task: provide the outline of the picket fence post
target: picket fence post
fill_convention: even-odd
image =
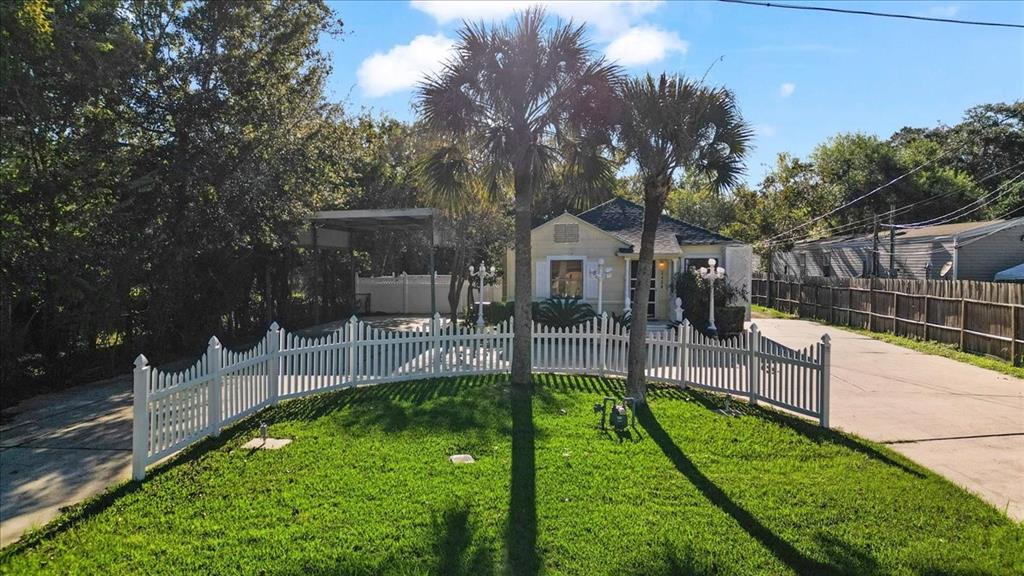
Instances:
[[[209,365],[209,369],[212,376],[208,386],[208,410],[209,434],[215,437],[220,435],[222,419],[222,377],[221,373],[222,355],[222,346],[216,336],[212,336],[208,343],[207,357]]]
[[[280,353],[281,329],[275,320],[270,326],[267,333],[268,343],[267,353],[268,357],[268,403],[271,405],[277,405],[280,393]]]
[[[348,321],[346,329],[348,349],[347,358],[347,369],[349,386],[355,386],[356,378],[356,366],[357,352],[356,347],[357,333],[357,319],[354,314]]]
[[[749,348],[749,401],[751,405],[757,405],[757,401],[760,393],[760,376],[759,355],[761,351],[761,338],[759,330],[756,324],[751,324],[748,342]]]
[[[600,321],[601,331],[600,337],[598,341],[600,358],[600,374],[603,378],[606,374],[607,368],[608,342],[610,325],[610,320],[606,312],[602,312]]]
[[[830,384],[830,338],[828,334],[824,334],[821,339],[819,354],[821,366],[819,374],[820,374],[819,396],[821,413],[820,418],[820,425],[824,428],[829,428],[829,406]]]
[[[436,376],[442,371],[441,360],[441,346],[440,323],[440,314],[436,311],[430,321],[430,330],[431,362],[430,366],[431,372]]]
[[[132,453],[132,476],[134,480],[141,481],[145,476],[145,469],[148,457],[148,434],[149,430],[148,399],[148,385],[150,370],[147,358],[141,354],[134,361],[133,412]]]
[[[680,374],[680,382],[685,389],[687,386],[688,370],[690,357],[689,353],[691,338],[690,322],[685,317],[679,327],[681,343]]]

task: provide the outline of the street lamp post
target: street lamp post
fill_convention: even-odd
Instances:
[[[716,333],[715,319],[714,286],[715,281],[725,278],[725,269],[717,266],[717,260],[711,257],[708,261],[708,267],[703,267],[699,268],[698,273],[701,277],[709,282],[710,299],[709,312],[709,321],[708,330],[712,333]]]
[[[590,270],[590,275],[598,281],[598,314],[603,314],[603,280],[611,278],[613,271],[611,267],[604,267],[605,260],[601,257],[596,264],[598,265]]]
[[[479,277],[478,317],[476,324],[478,328],[484,327],[483,304],[483,294],[485,282],[487,278],[495,277],[496,272],[495,267],[491,266],[489,270],[485,266],[482,261],[478,270],[471,266],[469,268],[469,275],[472,277]]]

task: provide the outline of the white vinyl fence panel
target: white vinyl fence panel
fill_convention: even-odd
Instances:
[[[430,275],[409,275],[404,273],[396,276],[356,277],[356,293],[368,296],[368,312],[396,314],[427,314],[432,313],[430,297]],[[451,312],[448,300],[448,292],[451,280],[451,275],[437,275],[435,281],[435,296],[436,310],[443,315]],[[499,279],[496,283],[484,285],[483,302],[501,301],[502,285]],[[464,309],[467,304],[469,284],[465,283],[460,293],[459,304],[460,309]],[[479,298],[477,280],[473,281],[474,297]]]
[[[136,359],[134,378],[133,477],[143,479],[146,465],[171,455],[204,437],[218,435],[222,427],[285,398],[294,398],[339,388],[454,375],[508,373],[511,367],[513,330],[511,318],[496,326],[483,329],[444,325],[436,314],[429,326],[410,331],[383,330],[354,318],[339,329],[319,337],[304,337],[287,332],[274,323],[260,342],[246,351],[226,350],[213,336],[206,352],[191,368],[171,373],[150,366],[142,354]],[[828,427],[829,365],[829,337],[801,350],[793,350],[760,335],[756,326],[730,339],[720,340],[706,337],[685,323],[674,328],[646,335],[646,373],[648,380],[738,395],[818,419],[822,426]],[[534,323],[532,334],[532,367],[534,371],[622,376],[627,374],[628,331],[605,314],[572,328],[554,328]]]

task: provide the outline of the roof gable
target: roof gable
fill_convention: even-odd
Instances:
[[[606,230],[602,229],[579,217],[570,213],[566,212],[532,228],[531,234],[534,234],[541,230],[558,223],[575,223],[580,224],[620,243],[625,247],[629,247],[629,243],[624,241],[616,235]]]
[[[579,214],[579,219],[615,236],[625,243],[639,248],[642,232],[644,210],[642,206],[622,198],[615,198]],[[655,246],[655,253],[678,253],[681,245],[732,243],[732,239],[663,214],[659,220]]]

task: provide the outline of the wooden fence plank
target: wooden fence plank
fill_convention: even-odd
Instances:
[[[817,277],[801,278],[790,276],[773,277],[770,281],[762,274],[753,277],[752,302],[768,305],[767,293],[775,294],[775,308],[808,317],[845,325],[958,345],[962,350],[1003,358],[1020,365],[1024,336],[1021,325],[1024,314],[1024,285],[973,281],[954,281]],[[821,287],[828,287],[829,299],[827,303],[821,301]],[[845,301],[838,301],[836,294],[843,294]]]

